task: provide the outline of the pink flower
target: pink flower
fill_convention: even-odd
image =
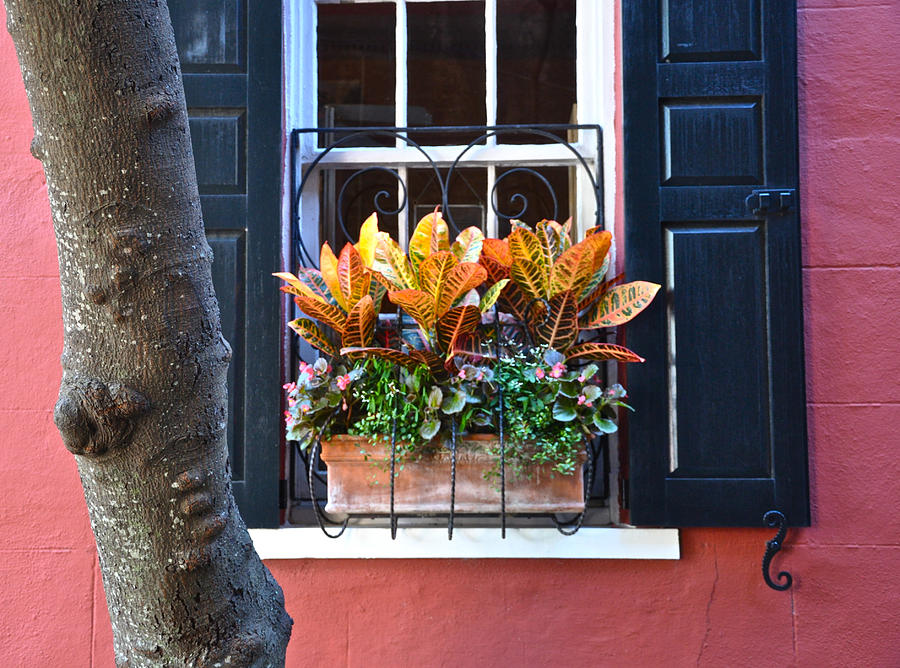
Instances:
[[[288,406],[291,407],[295,406],[297,402],[297,400],[293,398],[288,398]]]
[[[457,376],[461,379],[465,379],[466,377],[466,371],[461,369],[458,373]]]
[[[553,378],[560,378],[566,370],[565,363],[559,362],[554,364],[550,372],[550,376]]]
[[[310,404],[306,403],[300,404],[300,408],[303,413],[308,412],[310,409]]]
[[[484,375],[483,371],[479,370],[476,375],[475,380],[478,381],[482,381],[484,377]]]
[[[589,408],[593,406],[592,401],[589,400],[584,403],[585,407]]]
[[[539,367],[535,369],[535,378],[539,380],[544,379],[545,375],[544,369]]]
[[[586,398],[585,395],[579,395],[577,402],[578,405],[582,405],[586,402]]]
[[[283,389],[289,392],[293,392],[296,388],[296,384],[294,382],[290,382],[283,385]]]
[[[336,382],[338,387],[341,391],[345,390],[351,381],[349,374],[347,374],[337,377]]]
[[[294,418],[290,413],[289,411],[284,411],[286,425],[288,426],[292,426],[294,422]]]

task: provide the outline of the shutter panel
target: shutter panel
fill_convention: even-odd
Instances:
[[[636,524],[675,526],[761,526],[764,513],[772,508],[784,512],[790,525],[809,524],[806,449],[806,422],[802,328],[796,97],[796,9],[794,0],[625,0],[623,7],[625,174],[627,276],[652,281],[664,285],[654,305],[628,326],[628,345],[649,361],[628,368],[628,383],[636,413],[629,418],[631,520]]]
[[[228,445],[235,498],[247,525],[255,528],[278,525],[278,483],[280,475],[280,389],[279,385],[280,303],[269,275],[280,263],[281,115],[281,3],[240,0],[168,0],[181,64],[203,217],[210,246],[214,251],[213,279],[221,311],[223,332],[234,352],[228,375]]]

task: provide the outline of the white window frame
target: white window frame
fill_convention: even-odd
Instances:
[[[600,558],[680,559],[678,530],[607,527],[583,527],[573,536],[563,536],[554,528],[507,528],[507,539],[501,539],[499,529],[456,527],[453,541],[448,541],[446,528],[401,527],[394,542],[386,529],[351,525],[338,541],[326,537],[318,527],[292,527],[250,530],[257,550],[263,559],[312,558]],[[594,169],[598,159],[602,163],[604,222],[611,231],[616,218],[615,65],[615,0],[576,0],[576,87],[578,124],[595,124],[604,128],[603,155],[597,156],[594,132],[581,133],[572,146]],[[439,0],[284,0],[284,57],[286,133],[292,128],[315,128],[318,123],[316,44],[316,5],[345,2],[393,2],[397,9],[397,60],[395,126],[406,127],[406,4],[413,2],[430,2]],[[468,150],[459,167],[486,166],[488,200],[499,165],[562,166],[575,165],[571,151],[561,144],[505,145],[490,137],[485,145]],[[320,166],[353,168],[375,164],[397,168],[404,183],[407,169],[426,163],[422,155],[399,138],[396,147],[335,148],[320,162]],[[496,0],[485,0],[486,125],[496,124]],[[301,231],[309,249],[319,247],[319,175],[312,174],[300,206]],[[576,191],[577,235],[593,223],[596,207],[587,174],[579,167]],[[282,237],[285,266],[290,262],[290,146],[285,139]],[[465,146],[439,146],[426,149],[438,166],[447,166],[455,160]],[[300,165],[311,162],[321,150],[315,132],[301,136]],[[617,456],[610,460],[610,519],[618,517]],[[410,232],[410,207],[399,217],[399,239],[404,245]],[[486,233],[497,236],[497,221],[489,211]]]

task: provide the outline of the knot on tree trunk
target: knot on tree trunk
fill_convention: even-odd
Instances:
[[[118,383],[107,384],[97,379],[89,378],[68,378],[63,381],[54,412],[54,420],[67,449],[75,454],[99,456],[112,449],[121,448],[127,445],[137,420],[150,409],[150,402],[138,391]]]

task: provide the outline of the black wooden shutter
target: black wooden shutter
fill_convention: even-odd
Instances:
[[[190,129],[203,215],[208,239],[214,253],[213,280],[221,311],[223,331],[234,352],[228,376],[228,444],[235,496],[246,523],[253,528],[278,525],[280,406],[279,367],[280,303],[269,274],[280,266],[281,128],[281,3],[240,0],[168,0],[179,53],[190,120]]]
[[[629,367],[628,382],[636,412],[629,421],[631,519],[635,524],[677,526],[761,526],[763,514],[772,508],[784,512],[790,525],[809,523],[799,222],[796,87],[796,9],[794,0],[623,0],[626,245],[628,278],[651,280],[664,286],[652,307],[628,326],[628,345],[649,360]]]

